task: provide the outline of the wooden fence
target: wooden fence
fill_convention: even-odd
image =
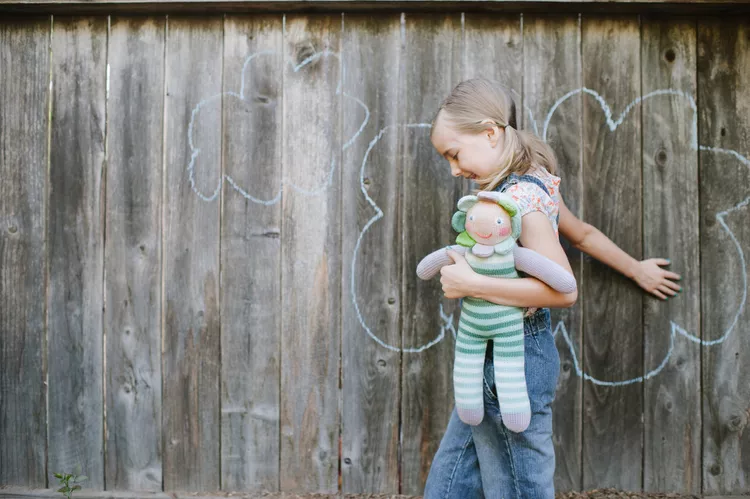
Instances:
[[[428,125],[439,102],[460,79],[480,75],[501,79],[514,89],[523,126],[547,138],[560,158],[566,204],[635,257],[669,256],[682,277],[683,293],[665,303],[648,296],[628,280],[571,248],[568,253],[581,289],[577,306],[554,314],[553,326],[563,364],[554,408],[558,490],[604,487],[715,494],[750,492],[750,348],[746,251],[750,246],[750,25],[746,17],[568,14],[554,15],[474,12],[380,13],[215,14],[204,16],[2,16],[0,29],[0,484],[52,488],[54,473],[81,464],[92,488],[111,490],[255,490],[420,493],[452,407],[451,370],[456,301],[442,299],[439,283],[417,281],[414,268],[421,257],[455,238],[449,221],[458,197],[469,187],[451,178],[446,163],[430,148]]]

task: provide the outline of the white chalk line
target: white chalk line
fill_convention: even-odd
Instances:
[[[455,332],[453,315],[446,316],[441,302],[439,309],[440,318],[442,322],[439,332],[435,338],[424,344],[415,347],[405,348],[389,344],[380,339],[367,325],[360,310],[357,299],[356,266],[358,253],[365,234],[374,223],[383,218],[383,212],[367,192],[364,173],[369,155],[372,150],[386,132],[394,128],[430,128],[431,124],[423,123],[390,126],[383,127],[370,142],[363,158],[359,178],[361,191],[369,204],[375,211],[375,215],[369,219],[360,232],[354,248],[351,264],[351,296],[357,318],[366,332],[376,343],[389,350],[408,353],[419,353],[439,343],[445,336],[445,331],[450,330],[455,338]]]
[[[218,196],[225,181],[243,197],[254,203],[269,206],[280,202],[285,184],[298,193],[308,196],[320,195],[332,185],[337,161],[332,156],[329,170],[324,181],[317,187],[313,189],[305,189],[292,182],[286,183],[282,178],[277,192],[272,198],[264,199],[252,195],[238,184],[230,175],[224,174],[219,176],[216,186],[211,193],[205,193],[196,185],[195,176],[195,164],[202,150],[194,144],[193,137],[194,126],[199,113],[204,106],[228,96],[245,102],[245,78],[251,62],[259,56],[269,56],[275,54],[275,51],[267,50],[254,53],[247,57],[243,64],[240,89],[239,93],[228,91],[217,94],[200,101],[192,111],[191,118],[188,128],[188,143],[191,150],[191,157],[187,170],[191,188],[200,199],[207,202],[214,201]],[[347,150],[363,131],[370,118],[369,108],[359,99],[342,91],[343,73],[339,79],[336,90],[336,94],[352,100],[364,110],[365,116],[357,131],[345,143],[340,150]],[[296,65],[292,66],[292,71],[296,73],[306,66],[324,57],[334,57],[340,61],[339,55],[329,50],[325,50],[321,52],[315,52]]]
[[[704,346],[713,346],[725,342],[735,328],[744,309],[748,293],[748,279],[744,251],[737,238],[724,219],[727,215],[750,204],[750,196],[729,209],[716,214],[716,219],[731,239],[739,256],[742,272],[743,287],[741,300],[731,323],[720,338],[709,340],[704,340],[688,332],[674,321],[670,321],[670,346],[665,356],[657,367],[641,376],[618,381],[608,381],[595,378],[583,370],[579,363],[575,347],[562,320],[556,325],[553,335],[562,334],[572,358],[576,374],[585,380],[597,385],[606,386],[623,386],[645,381],[659,374],[666,366],[674,351],[675,337],[679,335],[694,343]],[[698,145],[697,132],[697,106],[692,96],[684,92],[673,89],[662,89],[654,91],[636,99],[629,104],[615,121],[612,117],[611,108],[596,91],[586,88],[581,88],[569,92],[555,102],[546,117],[543,128],[543,139],[546,143],[549,124],[556,109],[569,98],[580,93],[585,93],[594,97],[601,106],[610,131],[615,131],[634,107],[647,99],[658,96],[674,96],[685,98],[693,111],[692,128],[690,143],[692,149],[730,155],[750,169],[750,160],[734,150]]]
[[[665,368],[674,350],[675,336],[679,335],[694,343],[704,346],[713,346],[724,342],[734,330],[744,309],[748,293],[746,263],[744,251],[732,230],[728,226],[725,220],[726,215],[750,205],[750,196],[737,205],[716,215],[718,222],[730,237],[739,256],[742,270],[743,286],[742,296],[737,310],[730,325],[718,339],[704,340],[688,332],[674,321],[670,321],[670,346],[665,356],[657,367],[641,376],[618,381],[601,380],[584,371],[580,366],[574,345],[562,321],[557,324],[553,333],[562,332],[572,358],[576,374],[585,380],[601,386],[623,386],[644,381],[657,375]],[[597,92],[586,88],[582,88],[570,92],[554,103],[544,122],[542,138],[546,141],[550,121],[556,109],[567,99],[577,94],[585,93],[594,97],[602,108],[608,126],[611,131],[616,130],[633,108],[644,100],[658,96],[677,96],[686,99],[693,111],[692,130],[690,141],[692,149],[730,155],[750,169],[750,160],[733,150],[700,145],[697,142],[697,107],[692,96],[682,91],[671,89],[656,90],[636,99],[628,105],[616,120],[612,118],[611,108]],[[358,318],[368,334],[378,343],[388,349],[412,353],[419,353],[436,344],[444,337],[447,322],[441,304],[440,311],[441,319],[444,324],[438,337],[422,346],[415,348],[403,349],[387,344],[378,338],[367,326],[359,310],[357,303],[355,280],[355,271],[356,257],[364,234],[370,226],[382,217],[383,213],[367,194],[363,184],[364,170],[369,152],[390,126],[380,131],[370,144],[364,158],[360,175],[361,187],[363,193],[370,204],[376,210],[376,214],[363,229],[356,244],[352,264],[352,298]],[[531,122],[536,130],[536,124],[531,110],[527,108]],[[430,127],[426,123],[416,125],[402,125],[406,127],[421,126]],[[451,314],[450,327],[455,337]]]

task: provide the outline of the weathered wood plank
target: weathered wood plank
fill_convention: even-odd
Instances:
[[[645,373],[659,373],[644,383],[644,489],[655,491],[676,491],[697,494],[701,492],[700,465],[701,412],[700,408],[700,346],[681,337],[671,338],[671,320],[697,336],[700,331],[700,301],[698,155],[694,146],[696,115],[689,98],[681,95],[648,95],[662,89],[677,89],[691,96],[696,96],[696,56],[695,23],[687,20],[643,19],[641,28],[642,44],[641,54],[642,92],[645,97],[642,106],[643,150],[643,244],[645,257],[670,257],[674,269],[682,274],[682,285],[686,292],[665,303],[652,296],[644,297]],[[670,359],[663,369],[658,368],[667,354]]]
[[[401,35],[400,16],[392,14],[383,16],[345,16],[343,37],[345,77],[344,86],[343,141],[348,145],[343,152],[342,231],[343,278],[342,333],[342,486],[345,493],[397,493],[399,489],[398,459],[401,358],[400,314],[401,246],[401,169],[397,158],[399,139],[406,129],[398,123],[402,95],[399,86]],[[360,101],[369,108],[369,121],[359,133],[368,113]],[[369,336],[365,326],[382,344]]]
[[[628,253],[639,259],[642,252],[640,106],[633,107],[615,130],[611,131],[600,103],[588,94],[583,100],[583,213],[586,221],[599,228]],[[594,260],[584,260],[582,289],[584,297],[593,297],[583,307],[583,367],[592,377],[606,381],[621,381],[640,377],[643,365],[642,328],[642,296],[640,290],[623,277]],[[583,488],[610,486],[632,490],[641,489],[642,437],[642,384],[611,387],[586,382],[583,397]],[[597,92],[611,109],[614,121],[640,94],[639,27],[637,17],[601,18],[584,16],[582,20],[582,85]]]
[[[221,100],[206,100],[221,93],[223,21],[219,16],[199,19],[170,17],[168,21],[166,56],[165,144],[164,219],[163,235],[164,253],[163,289],[164,297],[164,368],[163,427],[165,443],[164,466],[164,490],[215,490],[220,488],[220,365],[219,250],[222,183],[221,136]]]
[[[444,300],[439,280],[421,281],[416,276],[417,263],[427,254],[454,241],[456,236],[450,222],[457,201],[463,189],[463,182],[452,178],[447,163],[431,146],[428,128],[414,128],[404,132],[399,156],[405,189],[402,206],[403,236],[402,309],[408,312],[402,318],[402,343],[404,348],[426,349],[419,353],[403,354],[401,416],[403,437],[401,458],[402,480],[402,493],[421,495],[432,460],[444,433],[453,405],[452,369],[454,342],[449,327],[453,325],[452,314],[457,310],[458,300]],[[439,105],[462,77],[462,32],[460,14],[406,17],[403,66],[400,86],[403,98],[401,123],[430,124]],[[438,339],[434,346],[426,347]]]
[[[282,342],[281,411],[281,490],[292,492],[330,492],[338,490],[339,426],[339,389],[341,265],[340,246],[341,98],[337,91],[341,76],[339,56],[340,50],[341,16],[296,16],[286,18],[284,38],[284,71],[282,172],[286,181],[282,203]]]
[[[494,79],[510,89],[517,106],[517,126],[520,128],[524,122],[523,110],[523,79],[524,75],[523,58],[523,39],[520,15],[509,15],[489,16],[474,12],[467,12],[465,16],[464,24],[463,65],[463,80],[478,77]]]
[[[750,433],[747,429],[750,416],[748,411],[750,367],[745,360],[750,349],[750,317],[747,313],[747,251],[750,246],[750,182],[748,178],[750,143],[750,117],[748,105],[750,101],[750,31],[747,17],[732,19],[700,19],[698,30],[698,68],[700,171],[702,339],[715,344],[702,349],[703,399],[703,490],[707,494],[732,494],[747,493],[750,480]],[[732,155],[731,151],[738,153],[742,160]],[[707,149],[720,148],[728,152]]]
[[[105,310],[104,315],[106,378],[105,484],[108,489],[162,490],[162,450],[161,287],[161,217],[164,65],[164,19],[112,18],[109,41],[110,91],[108,101],[105,245]]]
[[[525,128],[544,138],[553,149],[558,159],[561,194],[568,208],[577,216],[582,216],[583,202],[583,174],[581,166],[582,93],[575,94],[560,104],[548,121],[548,114],[562,96],[573,90],[581,88],[580,23],[577,17],[560,17],[524,16],[524,100],[526,107],[522,113],[527,116]],[[564,336],[566,332],[580,355],[581,337],[581,313],[584,300],[583,291],[579,289],[578,305],[567,309],[551,309],[552,325],[561,359],[561,368],[553,411],[553,435],[556,457],[555,487],[557,491],[581,490],[582,403],[582,378],[577,375],[573,355]],[[581,282],[582,253],[561,239],[579,286]],[[533,121],[529,118],[528,113],[533,114]]]
[[[49,212],[47,232],[49,267],[48,320],[49,412],[49,440],[48,461],[50,470],[68,471],[79,464],[89,478],[88,485],[104,489],[103,366],[102,349],[104,220],[102,192],[105,148],[107,17],[87,18],[61,18],[55,17],[52,38],[52,97],[49,195]]]
[[[45,338],[46,250],[45,243],[48,124],[49,104],[49,65],[50,21],[48,17],[29,19],[0,20],[0,74],[3,80],[0,88],[0,215],[0,359],[0,483],[30,486],[47,486],[46,460],[47,432]]]
[[[239,17],[232,16],[224,20],[223,147],[225,180],[222,215],[221,254],[222,373],[221,458],[222,490],[279,490],[279,401],[281,330],[280,263],[281,189],[280,174],[281,168],[282,16]]]

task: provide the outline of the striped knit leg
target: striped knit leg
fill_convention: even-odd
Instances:
[[[454,381],[455,402],[458,416],[465,423],[471,425],[478,425],[482,421],[484,413],[483,396],[483,370],[485,353],[488,339],[466,334],[459,326],[456,341],[454,369],[453,375]]]
[[[506,333],[498,334],[494,337],[494,364],[496,388],[498,396],[499,407],[504,425],[512,432],[523,432],[530,423],[531,413],[525,377],[523,321],[519,320],[517,327],[512,331]]]

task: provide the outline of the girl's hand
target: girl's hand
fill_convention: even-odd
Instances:
[[[441,275],[440,281],[446,298],[451,299],[462,298],[466,296],[471,296],[472,291],[476,286],[476,280],[479,275],[471,268],[462,255],[452,250],[448,250],[447,253],[455,264],[443,266],[440,271]]]
[[[669,265],[670,261],[665,259],[657,258],[653,258],[638,262],[632,279],[642,288],[646,291],[653,294],[663,300],[665,300],[670,296],[674,296],[682,290],[681,286],[672,280],[680,280],[680,275],[663,269],[659,265]]]

